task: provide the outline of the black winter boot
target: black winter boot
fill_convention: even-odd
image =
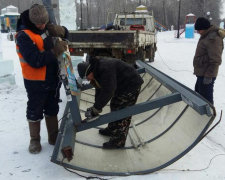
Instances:
[[[48,116],[46,115],[45,117],[47,130],[48,132],[48,141],[50,145],[55,145],[58,133],[58,120],[57,116]]]
[[[31,136],[29,148],[29,152],[33,154],[38,154],[42,149],[40,142],[40,121],[36,122],[29,122],[30,138]]]
[[[106,149],[114,149],[123,148],[125,146],[126,138],[121,138],[111,137],[109,141],[110,142],[107,142],[103,143],[103,148]]]
[[[105,129],[101,129],[99,130],[99,134],[106,136],[113,136],[113,134],[112,130],[110,130],[107,126]]]

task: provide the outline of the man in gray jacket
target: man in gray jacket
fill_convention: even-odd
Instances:
[[[214,83],[216,79],[218,73],[219,65],[221,64],[222,60],[222,54],[224,46],[223,43],[223,39],[225,35],[224,31],[210,24],[209,20],[203,17],[201,17],[196,20],[195,27],[195,29],[201,36],[199,40],[194,58],[193,64],[194,68],[194,73],[197,77],[197,80],[195,86],[195,91],[202,95],[203,97],[213,104],[214,104],[213,97],[213,93]]]

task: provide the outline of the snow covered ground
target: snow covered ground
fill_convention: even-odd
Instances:
[[[62,167],[50,162],[50,158],[54,147],[47,143],[47,131],[43,120],[42,124],[41,138],[43,149],[39,155],[31,155],[27,149],[29,142],[29,133],[25,114],[26,110],[26,104],[27,98],[23,83],[19,61],[16,52],[14,42],[8,41],[5,34],[0,34],[2,36],[3,54],[3,59],[12,59],[14,63],[16,82],[15,86],[8,84],[0,84],[0,180],[41,180],[52,179],[56,180],[83,179],[78,176],[67,171]],[[196,180],[220,180],[225,179],[225,123],[223,117],[221,124],[191,151],[178,161],[165,169],[151,174],[137,176],[121,177],[112,177],[114,179],[127,179],[131,180],[136,179],[146,179],[159,180],[163,179],[172,180],[187,180],[191,179]],[[186,39],[182,37],[179,39],[174,39],[174,32],[162,32],[158,34],[158,49],[155,60],[151,65],[162,71],[180,82],[193,89],[196,79],[193,73],[192,61],[199,36],[197,34],[194,39]],[[220,68],[218,77],[215,84],[215,104],[218,115],[215,121],[218,121],[220,112],[225,107],[225,99],[224,95],[225,91],[225,65],[224,61]],[[64,103],[60,103],[60,108],[59,119],[62,115],[66,100],[62,87],[61,97]],[[90,176],[90,174],[79,172],[84,175]],[[224,53],[223,62],[225,57]],[[106,178],[112,178],[110,177],[103,177]]]

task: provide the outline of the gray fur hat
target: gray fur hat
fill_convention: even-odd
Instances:
[[[48,13],[46,9],[43,5],[35,4],[34,5],[33,4],[29,10],[29,17],[30,21],[34,24],[45,24],[49,21],[49,17]]]

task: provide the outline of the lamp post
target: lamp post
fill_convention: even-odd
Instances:
[[[87,28],[88,28],[90,23],[89,20],[89,5],[88,0],[86,0],[86,4],[87,12],[86,14],[87,18]]]
[[[83,6],[83,0],[80,0],[80,4],[81,18],[81,23],[80,21],[81,25],[80,23],[80,29],[83,29],[83,13],[82,8],[83,10],[82,4]]]
[[[181,0],[177,0],[179,3],[178,16],[178,20],[177,25],[178,29],[177,34],[177,38],[181,37],[180,36],[180,12],[181,4]]]

